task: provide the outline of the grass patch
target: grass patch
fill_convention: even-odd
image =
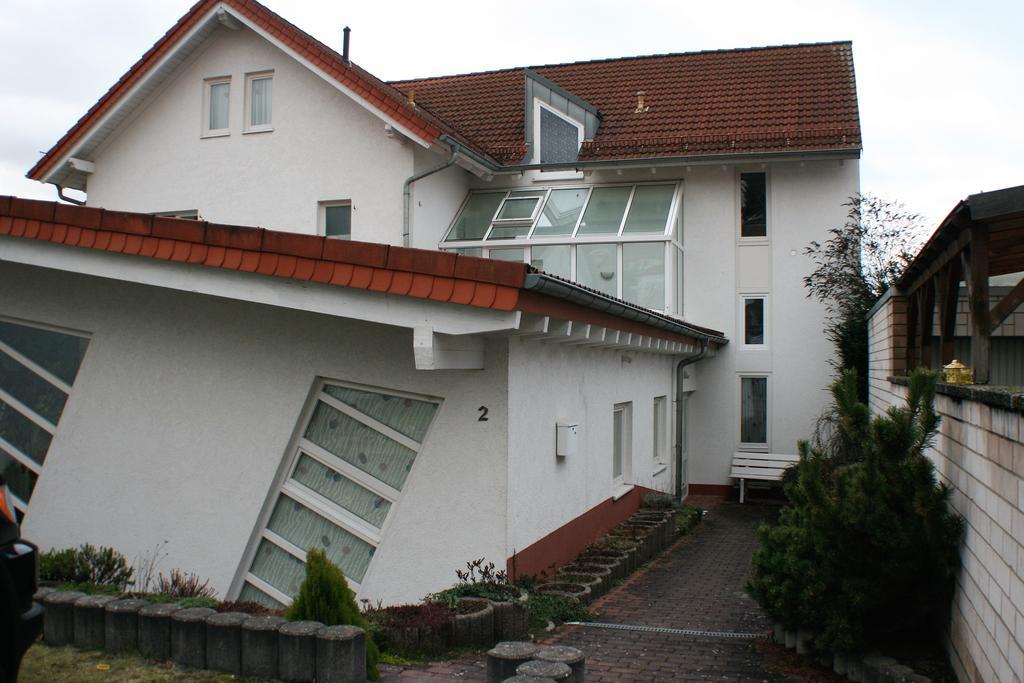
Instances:
[[[262,679],[239,677],[226,673],[180,668],[170,663],[153,662],[133,655],[116,655],[100,651],[81,650],[74,647],[50,647],[37,642],[27,651],[20,670],[18,679],[20,683],[58,683],[133,682],[194,681],[206,683],[214,682],[261,683]]]

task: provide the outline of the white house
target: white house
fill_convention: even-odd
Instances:
[[[93,541],[137,555],[166,539],[170,563],[203,574],[228,596],[287,602],[297,582],[306,548],[324,545],[366,598],[405,602],[449,584],[463,561],[484,555],[522,574],[557,566],[635,509],[645,492],[728,493],[730,461],[735,451],[792,452],[820,412],[829,373],[820,306],[806,298],[801,278],[811,269],[802,248],[845,219],[844,200],[858,190],[859,128],[850,43],[830,43],[615,59],[385,83],[251,0],[203,0],[193,7],[28,173],[35,180],[86,192],[86,206],[0,199],[0,389],[0,456],[15,479],[27,535],[48,547]]]

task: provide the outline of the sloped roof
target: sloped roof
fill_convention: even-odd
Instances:
[[[520,311],[555,316],[567,310],[578,319],[672,341],[703,338],[714,344],[726,343],[721,332],[683,322],[660,313],[608,297],[574,283],[558,280],[572,289],[578,301],[570,302],[550,295],[529,283],[527,276],[555,279],[525,264],[460,255],[452,253],[338,239],[257,228],[226,225],[4,196],[0,196],[0,236],[48,242],[79,248],[311,282],[502,311]],[[578,303],[593,298],[594,306]]]
[[[849,42],[825,43],[634,57],[531,67],[534,71],[596,107],[602,116],[596,137],[584,143],[579,160],[600,160],[813,151],[860,151],[861,141],[851,47]],[[27,173],[30,179],[47,180],[56,162],[78,147],[97,124],[114,108],[200,23],[211,20],[211,11],[220,6],[232,9],[427,144],[448,136],[466,146],[494,166],[519,164],[525,155],[525,68],[385,83],[254,0],[200,0],[149,49]],[[636,113],[637,91],[644,91],[648,110]]]
[[[596,138],[583,144],[580,160],[819,150],[860,150],[861,141],[851,42],[822,43],[646,56],[528,67],[597,108],[602,120]],[[523,145],[525,117],[524,68],[392,82],[401,92],[415,92],[415,102],[458,129],[468,140],[497,158],[513,164],[507,153]],[[644,91],[646,110],[637,113],[638,91]]]

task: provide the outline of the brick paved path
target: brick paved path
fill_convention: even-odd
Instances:
[[[590,606],[596,622],[742,634],[768,634],[770,622],[744,590],[756,541],[755,526],[778,510],[770,505],[725,503],[712,506],[696,533],[680,540],[644,571],[633,575],[626,583]],[[666,681],[835,681],[843,679],[805,665],[801,660],[766,640],[608,629],[591,625],[563,627],[549,642],[582,648],[587,657],[587,680],[595,682]],[[479,656],[421,667],[384,667],[382,681],[433,680],[484,681],[484,663]]]

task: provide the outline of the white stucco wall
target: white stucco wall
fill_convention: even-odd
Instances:
[[[612,466],[613,409],[615,404],[632,402],[632,474],[625,477],[626,482],[668,492],[673,490],[672,448],[668,448],[667,467],[657,475],[653,454],[653,398],[667,396],[667,434],[669,447],[674,439],[672,432],[674,359],[669,356],[563,346],[530,340],[512,339],[509,343],[508,385],[509,399],[508,431],[509,555],[519,551],[621,491],[613,485]],[[575,456],[555,457],[555,425],[559,422],[579,424],[578,449]]]
[[[477,188],[593,183],[683,181],[684,319],[722,332],[732,341],[714,357],[703,361],[690,372],[700,373],[699,387],[689,402],[688,483],[727,484],[732,453],[739,447],[740,375],[749,373],[769,376],[769,448],[772,452],[795,453],[797,440],[810,437],[815,421],[829,399],[826,391],[832,372],[828,362],[834,350],[823,334],[823,306],[807,298],[802,279],[814,269],[811,260],[802,253],[810,241],[827,239],[827,229],[845,223],[847,199],[859,190],[858,161],[848,159],[777,163],[751,166],[713,165],[658,169],[655,175],[647,169],[595,172],[582,179],[536,181],[534,173],[512,179],[496,178],[492,183],[474,182]],[[751,243],[739,239],[740,205],[739,174],[747,171],[768,173],[769,238]],[[742,298],[743,294],[767,294],[767,343],[764,349],[742,348]]]
[[[416,600],[455,581],[454,569],[476,556],[504,560],[506,493],[505,471],[507,347],[502,339],[485,342],[485,370],[429,372],[413,369],[412,331],[0,262],[0,315],[89,332],[93,336],[25,518],[24,534],[46,549],[89,542],[116,547],[131,560],[166,540],[163,572],[176,566],[208,578],[221,595],[228,588],[295,433],[297,421],[317,376],[444,398],[363,584],[360,597],[396,602]],[[489,421],[478,422],[480,405],[489,407]]]
[[[402,232],[402,184],[413,171],[414,143],[398,134],[390,138],[384,135],[384,122],[251,30],[218,28],[205,44],[95,155],[96,171],[88,179],[88,204],[129,211],[156,212],[198,209],[202,217],[213,222],[250,225],[315,234],[318,201],[352,200],[353,239],[400,245]],[[273,132],[243,134],[245,75],[249,73],[273,69]],[[231,75],[230,136],[202,138],[204,79]]]

